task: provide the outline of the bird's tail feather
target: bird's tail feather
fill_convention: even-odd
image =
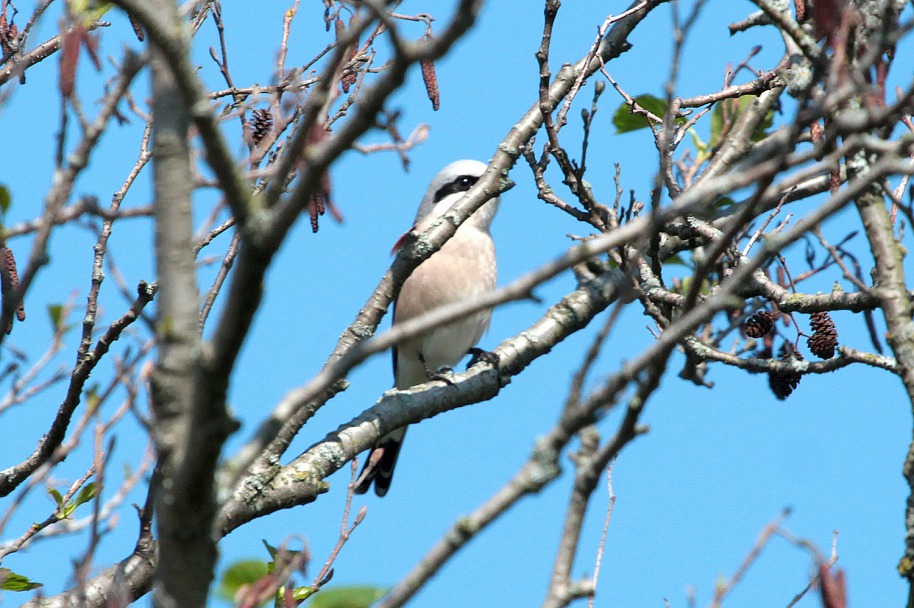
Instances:
[[[380,497],[385,496],[390,487],[394,470],[406,432],[405,428],[395,431],[381,438],[371,450],[360,475],[356,482],[355,493],[365,494],[373,482],[376,495]]]

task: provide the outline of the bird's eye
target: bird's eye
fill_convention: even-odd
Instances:
[[[436,203],[451,194],[468,191],[478,180],[478,177],[469,175],[461,175],[444,185],[435,193],[434,200]]]

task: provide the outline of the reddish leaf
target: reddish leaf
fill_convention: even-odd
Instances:
[[[866,103],[868,109],[879,109],[885,107],[886,103],[886,82],[888,66],[884,59],[881,56],[877,61],[875,67],[876,76],[875,89],[870,89],[866,95]]]
[[[840,28],[843,14],[846,9],[846,0],[816,0],[811,9],[811,15],[817,37],[820,38],[825,37],[828,41],[830,45]]]
[[[59,87],[62,94],[65,98],[69,98],[74,93],[76,71],[80,52],[86,32],[84,26],[75,23],[62,34],[62,43],[59,80]]]
[[[99,42],[98,35],[93,33],[86,33],[83,38],[83,42],[93,64],[97,71],[101,71],[102,65],[98,54]]]
[[[242,608],[256,608],[270,599],[273,595],[273,587],[276,583],[276,574],[268,574],[251,585],[243,585],[237,594],[241,597],[236,597],[236,604]]]
[[[823,608],[847,608],[846,593],[846,583],[844,571],[839,569],[832,575],[829,565],[825,563],[819,563],[819,572],[821,584],[821,591]]]

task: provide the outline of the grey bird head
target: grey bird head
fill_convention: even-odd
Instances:
[[[423,230],[444,213],[472,187],[485,172],[487,164],[474,160],[458,160],[448,165],[433,178],[423,198],[416,216],[415,223],[416,230]],[[499,205],[499,198],[496,196],[471,215],[467,223],[487,232]]]

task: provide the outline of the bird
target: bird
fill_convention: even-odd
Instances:
[[[494,290],[497,278],[497,267],[494,243],[489,229],[500,203],[497,196],[488,201],[459,226],[453,236],[437,251],[419,265],[405,281],[394,304],[393,325],[405,322],[441,306],[477,298]],[[450,369],[472,350],[490,325],[491,309],[473,313],[449,324],[437,327],[420,336],[403,341],[393,349],[394,387],[401,390],[439,378],[438,372]],[[473,186],[485,172],[487,164],[474,160],[458,160],[444,167],[431,181],[421,201],[411,232],[422,232],[441,216]],[[383,498],[389,490],[393,473],[406,432],[405,426],[380,438],[371,450],[356,484],[355,493],[364,494],[373,483],[376,495]]]

